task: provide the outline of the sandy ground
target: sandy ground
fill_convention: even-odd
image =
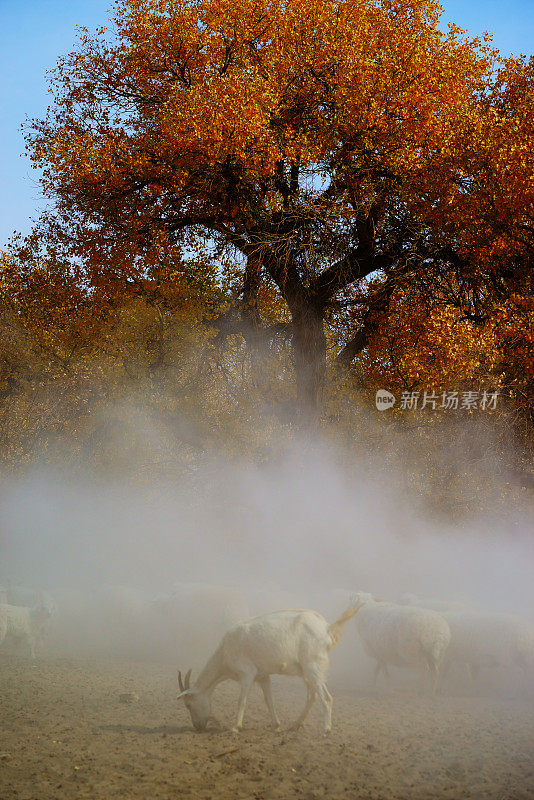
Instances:
[[[526,800],[534,797],[534,717],[532,704],[517,700],[459,697],[417,698],[405,692],[378,695],[350,692],[331,684],[335,702],[333,732],[328,738],[321,738],[319,711],[315,709],[306,728],[296,733],[270,731],[261,693],[255,688],[251,694],[243,732],[237,736],[226,730],[195,734],[183,704],[176,701],[176,674],[171,666],[122,662],[46,658],[33,664],[20,657],[0,654],[0,800],[105,800],[197,798],[249,798],[259,800],[274,798],[397,800],[463,800]],[[300,683],[277,678],[274,690],[280,717],[287,726],[301,708],[304,696]],[[228,683],[215,690],[214,710],[225,723],[233,722],[238,687]],[[133,693],[132,702],[120,701],[123,693]]]

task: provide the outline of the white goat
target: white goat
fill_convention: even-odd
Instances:
[[[40,605],[31,608],[6,604],[0,604],[0,646],[8,635],[16,641],[25,640],[29,648],[31,659],[35,659],[35,648],[36,642],[48,620],[51,614],[50,610],[44,606]]]
[[[49,610],[52,617],[58,610],[57,603],[49,592],[40,588],[15,585],[9,583],[7,589],[7,603],[16,606],[22,606],[32,608],[38,606],[43,607]]]
[[[388,677],[388,664],[400,667],[413,666],[429,671],[432,679],[432,695],[435,691],[440,664],[449,644],[451,636],[448,622],[438,613],[430,610],[375,600],[371,594],[363,592],[352,594],[353,607],[358,611],[357,624],[358,630],[366,650],[370,657],[376,660],[374,678],[375,684],[382,669]]]
[[[241,689],[234,733],[241,729],[248,695],[254,681],[260,684],[275,729],[279,729],[280,724],[274,707],[270,679],[270,674],[277,674],[302,677],[307,687],[307,700],[303,711],[292,727],[293,731],[302,726],[318,696],[323,708],[323,729],[325,734],[331,730],[332,698],[325,683],[329,664],[328,654],[340,637],[343,624],[357,612],[351,607],[336,622],[329,624],[319,613],[309,610],[285,610],[259,616],[233,625],[227,632],[201,672],[194,686],[190,687],[190,669],[185,678],[185,685],[178,672],[180,691],[177,698],[183,697],[196,731],[204,731],[211,716],[211,696],[217,684],[229,678],[239,682]]]

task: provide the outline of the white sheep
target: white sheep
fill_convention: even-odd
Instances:
[[[435,691],[440,664],[449,644],[451,636],[448,622],[438,613],[430,610],[375,600],[370,593],[359,592],[352,595],[353,606],[358,612],[357,627],[368,655],[376,661],[374,677],[375,684],[382,669],[388,677],[388,664],[400,667],[418,667],[424,670],[423,675],[428,670],[432,679],[432,695]]]
[[[7,604],[0,604],[0,646],[8,635],[17,642],[25,640],[29,648],[31,658],[35,659],[35,644],[51,615],[50,610],[44,606],[38,605],[32,608]]]
[[[228,679],[236,680],[241,687],[235,732],[241,729],[248,694],[254,681],[260,684],[275,729],[279,729],[280,724],[274,707],[270,679],[270,674],[277,674],[302,677],[307,687],[307,700],[303,711],[292,727],[293,731],[302,727],[318,695],[323,708],[323,730],[326,735],[331,729],[332,698],[326,686],[326,677],[329,666],[329,652],[338,641],[343,624],[357,612],[350,607],[336,622],[330,624],[317,612],[310,610],[285,610],[262,615],[233,625],[227,632],[201,672],[194,686],[190,687],[190,669],[183,684],[179,671],[180,692],[177,697],[183,698],[196,730],[204,731],[211,716],[211,697],[214,689],[221,682]]]
[[[444,617],[450,626],[451,634],[451,642],[444,662],[444,675],[452,664],[465,665],[473,679],[477,677],[481,668],[494,666],[519,667],[525,674],[534,664],[534,626],[529,621],[514,615],[499,613],[479,613],[472,611],[445,612]]]
[[[31,608],[41,606],[49,610],[51,616],[57,612],[58,608],[55,600],[49,592],[40,588],[16,585],[9,583],[7,590],[7,603],[17,606],[23,606]]]
[[[442,613],[451,611],[462,611],[469,608],[465,603],[458,601],[451,601],[434,598],[430,598],[420,597],[414,594],[406,592],[401,597],[398,602],[402,605],[406,605],[424,608]]]

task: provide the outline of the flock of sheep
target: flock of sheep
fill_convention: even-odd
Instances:
[[[155,598],[126,587],[106,586],[85,595],[73,592],[53,597],[45,591],[10,586],[0,589],[0,646],[6,638],[24,641],[32,658],[44,637],[55,642],[79,640],[92,648],[107,637],[124,654],[174,659],[193,652],[198,643],[215,650],[192,686],[190,669],[184,679],[179,671],[179,698],[183,698],[195,728],[202,731],[212,719],[211,696],[218,683],[231,678],[241,685],[235,730],[241,729],[248,693],[255,682],[261,687],[274,728],[280,727],[271,692],[270,676],[276,674],[302,677],[307,689],[306,705],[293,727],[301,727],[317,698],[322,708],[324,733],[330,731],[332,698],[326,685],[330,651],[353,616],[364,649],[375,665],[374,681],[391,666],[411,668],[420,672],[422,693],[428,680],[433,694],[439,679],[443,680],[451,668],[467,669],[474,681],[481,669],[498,665],[522,670],[526,675],[534,666],[534,624],[518,616],[476,611],[460,603],[449,603],[406,595],[393,604],[363,592],[337,593],[336,600],[349,606],[339,619],[330,624],[316,611],[300,609],[261,613],[250,619],[250,610],[265,612],[266,596],[255,595],[250,603],[240,591],[201,584],[176,584],[170,592]]]

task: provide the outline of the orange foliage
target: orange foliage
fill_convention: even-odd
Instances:
[[[495,320],[482,326],[473,324],[459,309],[438,302],[435,296],[430,303],[417,294],[417,289],[399,290],[393,298],[387,315],[370,345],[358,358],[355,367],[369,384],[402,391],[423,390],[436,392],[473,389],[499,389],[501,384]]]
[[[214,283],[214,276],[194,282],[173,267],[183,255],[208,242],[236,259],[242,310],[255,325],[290,318],[299,399],[318,406],[324,381],[326,357],[324,321],[335,309],[342,292],[348,305],[343,330],[353,327],[370,275],[386,275],[387,296],[380,313],[387,313],[389,296],[396,290],[387,329],[395,332],[396,366],[401,381],[460,374],[468,381],[491,361],[491,330],[462,321],[462,306],[427,309],[424,304],[411,308],[410,285],[422,275],[438,291],[443,279],[471,283],[477,293],[496,286],[502,309],[529,268],[532,252],[534,63],[500,57],[487,38],[469,40],[460,28],[438,29],[440,6],[433,0],[275,0],[117,0],[112,30],[82,31],[79,48],[61,60],[51,77],[54,102],[45,120],[34,120],[26,135],[32,160],[43,172],[44,193],[56,201],[59,221],[68,234],[75,263],[83,263],[87,281],[107,298],[126,280],[141,293],[168,291],[186,305]],[[383,358],[378,340],[360,358],[370,371],[381,371]],[[362,313],[359,324],[374,333],[373,317]],[[365,331],[355,355],[373,339]]]
[[[109,213],[111,200],[132,227],[131,233],[147,224],[205,221],[208,226],[237,219],[245,226],[256,209],[247,207],[244,189],[263,183],[263,210],[280,207],[284,197],[275,180],[281,161],[318,174],[334,170],[345,179],[344,191],[336,193],[335,213],[349,213],[350,192],[355,191],[361,205],[374,199],[377,177],[404,178],[404,200],[416,199],[444,179],[435,170],[451,154],[459,122],[470,123],[478,113],[476,97],[485,87],[497,57],[484,42],[464,40],[456,27],[444,34],[437,28],[440,6],[433,0],[331,0],[311,6],[303,0],[239,0],[205,0],[201,3],[171,0],[121,0],[115,7],[116,38],[107,41],[104,27],[94,37],[84,30],[78,50],[61,60],[52,80],[56,100],[47,120],[35,123],[28,137],[33,159],[45,171],[44,188],[71,209]],[[212,178],[230,164],[242,196],[228,205],[227,191],[219,198]]]
[[[501,398],[499,411],[509,414],[512,425],[522,429],[527,439],[532,437],[532,409],[534,405],[534,302],[531,295],[514,294],[487,309],[484,321],[475,323],[467,317],[463,309],[452,306],[437,294],[430,298],[421,294],[417,287],[412,286],[395,293],[374,337],[355,362],[355,373],[368,389],[386,388],[396,393],[418,391],[423,398],[423,392],[433,393],[475,391],[498,392]]]

